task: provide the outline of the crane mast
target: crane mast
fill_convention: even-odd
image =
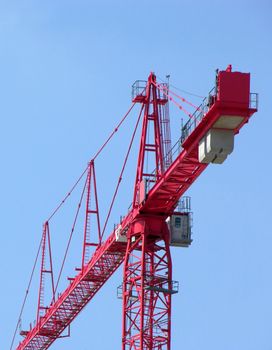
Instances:
[[[172,272],[171,257],[169,245],[169,233],[166,223],[166,217],[164,213],[155,214],[139,213],[132,223],[127,233],[127,246],[124,265],[123,290],[123,325],[122,350],[137,349],[170,349],[171,295],[174,291],[172,287]],[[156,183],[163,175],[165,167],[162,148],[163,143],[161,137],[161,117],[160,113],[167,102],[167,98],[161,94],[156,85],[156,77],[152,72],[148,79],[145,91],[140,97],[134,99],[144,104],[144,114],[134,193],[133,204],[133,211],[137,212],[140,206],[145,200],[147,183]],[[144,171],[144,164],[149,154],[154,157],[155,172],[151,173]],[[153,138],[147,140],[147,132],[149,124]]]
[[[136,81],[133,91],[133,102],[142,105],[143,114],[142,127],[132,206],[128,213],[113,230],[104,242],[101,234],[94,166],[94,161],[90,162],[87,181],[89,187],[93,183],[95,196],[95,208],[91,208],[87,198],[82,265],[76,276],[70,279],[70,285],[42,311],[38,309],[37,324],[29,330],[22,332],[24,339],[15,349],[20,350],[46,350],[57,339],[61,337],[63,332],[119,267],[124,261],[123,274],[123,282],[119,290],[123,300],[122,350],[171,350],[171,313],[172,295],[178,292],[178,283],[172,280],[172,265],[170,247],[173,245],[183,247],[190,246],[191,237],[188,206],[178,207],[179,200],[210,163],[223,163],[234,148],[234,137],[257,110],[257,94],[250,93],[250,77],[248,73],[233,72],[230,65],[225,71],[219,71],[216,78],[216,86],[203,101],[184,126],[180,137],[168,155],[164,150],[169,148],[162,138],[162,127],[163,114],[167,112],[169,97],[169,86],[157,82],[155,74],[151,73],[146,81]],[[96,216],[99,236],[98,242],[94,244],[89,240],[88,225],[90,215]],[[44,226],[44,242],[49,241],[49,225]],[[86,252],[90,246],[96,247],[93,254],[89,259]],[[154,172],[147,167],[148,162],[154,165]],[[47,271],[43,264],[42,274]]]

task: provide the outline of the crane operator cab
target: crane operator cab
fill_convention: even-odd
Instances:
[[[183,197],[180,201],[176,209],[177,209],[173,214],[166,219],[166,223],[167,223],[170,235],[170,246],[183,247],[189,247],[192,241],[191,237],[192,233],[192,219],[191,204],[190,197]]]

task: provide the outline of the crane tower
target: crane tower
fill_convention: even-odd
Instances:
[[[40,286],[36,324],[28,330],[20,332],[24,338],[17,346],[16,350],[45,350],[69,328],[71,323],[123,262],[123,281],[118,291],[122,301],[122,350],[171,350],[171,307],[173,294],[178,293],[178,284],[172,277],[171,246],[188,247],[191,243],[191,212],[190,199],[183,195],[210,163],[222,164],[234,149],[234,138],[257,110],[257,94],[250,93],[250,73],[233,72],[230,65],[226,70],[217,71],[215,87],[211,90],[200,106],[196,107],[194,113],[188,113],[189,120],[182,128],[180,137],[172,149],[169,123],[168,106],[169,102],[173,102],[182,110],[186,111],[181,102],[190,103],[171,91],[168,83],[158,83],[154,72],[150,73],[147,81],[136,81],[133,87],[131,110],[135,105],[140,104],[140,112],[124,165],[125,165],[139,122],[142,122],[141,136],[132,202],[129,212],[119,221],[105,241],[103,237],[111,210],[111,205],[104,229],[101,229],[95,171],[95,160],[101,149],[90,162],[84,174],[87,174],[85,185],[86,199],[82,264],[66,289],[57,295],[54,280],[51,254],[49,225],[51,217],[45,222],[41,247],[42,257],[40,276]],[[49,305],[43,305],[44,279],[46,274],[51,276],[52,300]],[[91,235],[90,218],[95,218],[97,236],[96,243]],[[145,166],[148,159],[155,166],[151,171]],[[45,266],[45,254],[49,254],[49,267]],[[90,258],[87,253],[91,247],[94,251]],[[123,168],[116,189],[117,193],[123,172]]]

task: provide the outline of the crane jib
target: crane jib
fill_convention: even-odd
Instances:
[[[227,71],[219,72],[216,89],[212,91],[204,102],[202,107],[197,109],[183,129],[183,133],[177,144],[178,149],[172,162],[156,182],[147,188],[147,194],[136,209],[132,208],[128,214],[123,218],[120,227],[127,233],[132,223],[143,215],[161,215],[166,217],[172,214],[179,199],[211,162],[215,162],[217,155],[213,148],[210,152],[214,152],[212,160],[209,160],[209,151],[205,149],[204,161],[200,160],[199,155],[200,145],[206,142],[207,135],[212,139],[211,130],[229,131],[230,135],[236,135],[242,127],[257,110],[257,96],[249,93],[249,74]],[[126,254],[126,241],[117,241],[115,231],[113,231],[107,240],[98,247],[89,261],[71,281],[71,283],[63,293],[59,295],[57,300],[50,305],[34,327],[28,331],[24,333],[25,339],[18,345],[17,350],[46,350],[58,338],[85,306],[94,296],[123,262]],[[145,97],[141,91],[139,102],[145,104]]]

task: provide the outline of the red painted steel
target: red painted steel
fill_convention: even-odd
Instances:
[[[164,170],[165,170],[171,165],[172,161],[172,157],[171,148],[172,150],[171,141],[170,116],[169,113],[169,101],[168,97],[169,87],[169,77],[171,76],[167,76],[168,80],[168,83],[159,84],[161,85],[166,92],[167,96],[163,96],[165,95],[160,91],[158,91],[162,96],[167,97],[167,103],[163,104],[159,104],[158,108],[159,108],[160,125],[161,131],[161,137],[163,153],[164,163]]]
[[[90,260],[81,270],[64,292],[47,309],[45,315],[39,318],[35,327],[25,334],[25,339],[18,345],[17,350],[45,350],[55,341],[122,263],[125,259],[123,287],[123,350],[170,350],[171,334],[171,296],[174,292],[172,281],[172,267],[169,246],[169,233],[165,223],[167,216],[172,214],[179,199],[208,165],[198,162],[198,143],[221,116],[242,116],[241,122],[235,129],[236,134],[257,109],[251,107],[249,97],[249,76],[234,72],[229,67],[226,71],[218,72],[216,91],[211,93],[205,105],[198,109],[184,129],[185,133],[173,151],[173,163],[164,171],[161,134],[159,119],[159,105],[167,102],[167,98],[158,98],[156,78],[152,72],[148,80],[145,93],[133,102],[140,102],[144,108],[144,116],[132,209],[120,224],[122,229],[127,234],[128,243],[117,242],[114,231],[105,242],[98,246]],[[153,154],[156,166],[155,173],[145,172],[144,167],[146,154]],[[147,143],[147,124],[153,123],[154,137],[153,143]],[[140,194],[144,178],[147,182],[147,192],[144,196]],[[234,83],[237,95],[232,93]]]
[[[100,245],[102,240],[101,231],[99,211],[98,199],[95,170],[94,161],[93,159],[89,164],[88,169],[87,179],[86,200],[85,222],[84,229],[83,251],[82,256],[82,268],[84,268],[84,265],[89,261],[90,257],[90,247],[94,247]],[[95,216],[97,234],[91,237],[91,224],[92,226],[91,218]],[[93,205],[92,203],[91,198],[95,199]],[[96,235],[97,236],[96,243],[95,241]],[[93,190],[93,196],[91,195]]]
[[[89,262],[72,281],[69,286],[48,309],[44,317],[40,317],[35,327],[27,333],[26,338],[21,342],[17,348],[19,350],[23,349],[28,350],[48,349],[51,344],[57,339],[84,307],[88,303],[120,265],[124,258],[126,248],[124,244],[117,243],[115,240],[115,235],[113,232],[104,244],[98,247]]]
[[[45,299],[45,283],[46,275],[50,276],[51,287],[52,291],[52,300],[55,301],[55,291],[54,280],[53,265],[52,258],[51,243],[50,236],[49,223],[45,222],[43,226],[42,243],[41,264],[40,273],[40,280],[38,298],[37,316],[36,320],[38,320],[41,316],[45,314],[47,308],[44,304],[45,302],[44,297]],[[47,254],[49,258],[48,267],[46,265],[46,258]]]
[[[158,112],[159,104],[164,104],[168,101],[165,99],[161,100],[158,95],[156,86],[152,83],[156,81],[156,78],[152,72],[148,79],[146,89],[145,98],[143,103],[144,107],[144,114],[139,152],[134,191],[133,202],[133,208],[138,207],[140,199],[140,187],[144,178],[149,178],[149,181],[154,182],[161,177],[164,170],[162,145],[160,125],[159,124],[159,114]],[[145,164],[149,155],[154,157],[153,158],[155,169],[155,173],[145,172],[144,169]],[[147,134],[149,125],[153,132],[152,135],[153,137],[150,141]]]
[[[170,330],[172,269],[169,245],[169,234],[164,215],[157,215],[151,216],[137,215],[128,232],[128,243],[125,258],[123,282],[123,323],[122,350],[137,349],[141,350],[148,349],[170,349]],[[135,212],[145,200],[146,180],[153,183],[162,177],[165,169],[163,154],[163,145],[161,125],[162,117],[162,107],[167,101],[157,88],[155,75],[151,73],[147,82],[146,91],[145,108],[137,170],[133,206]],[[144,169],[145,163],[150,152],[154,152],[155,166],[155,174]],[[150,131],[154,136],[153,143],[148,139],[147,130],[150,124]]]
[[[123,297],[123,323],[122,350],[137,349],[170,349],[171,337],[171,297],[174,292],[172,284],[172,266],[169,245],[169,232],[165,222],[165,217],[156,216],[152,217],[146,216],[141,216],[133,222],[130,232],[124,266]]]

